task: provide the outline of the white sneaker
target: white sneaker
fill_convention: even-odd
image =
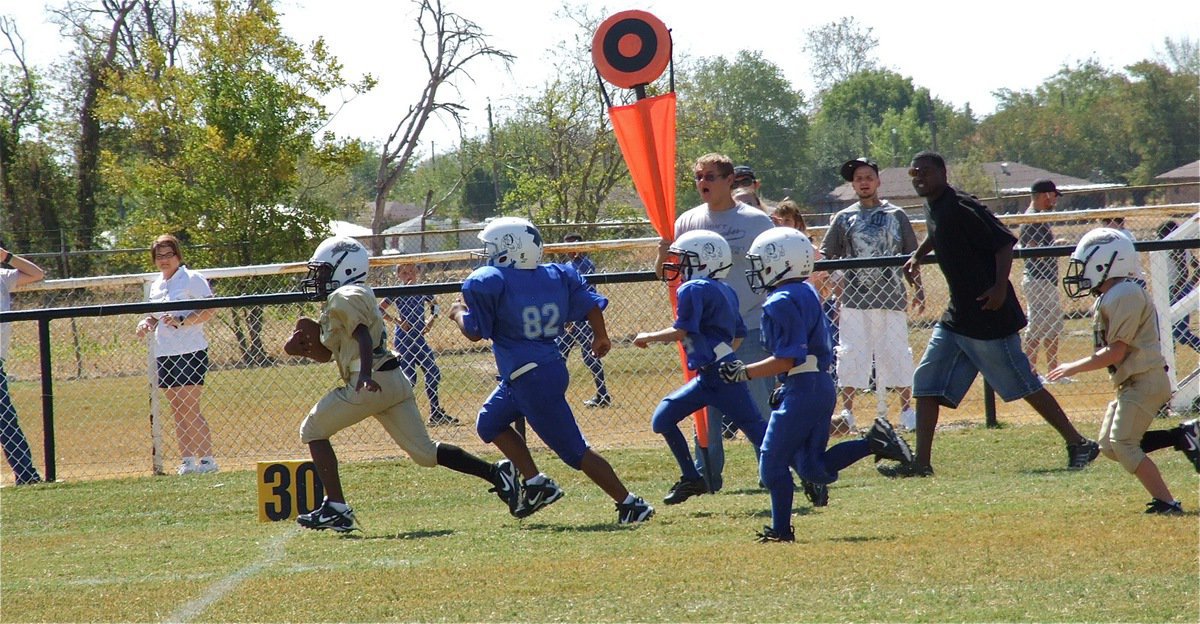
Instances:
[[[198,466],[194,457],[183,457],[181,463],[177,469],[177,474],[181,475],[194,474],[198,472]]]
[[[199,462],[195,468],[194,473],[201,474],[214,473],[218,471],[219,469],[218,465],[212,457],[203,457]]]
[[[914,409],[910,407],[901,411],[900,418],[901,427],[906,430],[913,431],[916,429],[916,414]]]
[[[849,435],[855,431],[853,414],[848,410],[845,409],[831,419],[831,436],[838,436]]]

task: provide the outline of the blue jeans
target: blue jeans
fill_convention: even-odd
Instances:
[[[31,450],[25,435],[18,422],[17,413],[10,396],[7,374],[2,366],[4,361],[0,360],[0,442],[6,459],[13,470],[16,484],[24,484],[39,481],[40,477],[33,464]]]
[[[711,463],[709,474],[714,493],[723,487],[723,469],[725,461],[721,431],[723,414],[719,409],[711,407],[707,411],[708,433],[708,459]],[[760,343],[760,329],[748,330],[746,336],[735,353],[736,358],[747,364],[755,363],[770,356]],[[746,383],[759,414],[769,414],[771,410],[769,403],[770,395],[774,385],[774,379],[769,377],[750,380]],[[694,437],[695,449],[695,464],[699,473],[704,475],[706,470],[704,453],[700,450],[699,440]],[[757,456],[758,450],[756,446],[754,450]]]
[[[948,330],[939,322],[935,327],[926,350],[914,373],[913,397],[937,397],[944,406],[956,409],[978,374],[982,374],[1004,401],[1009,402],[1028,396],[1042,389],[1042,383],[1032,371],[1028,360],[1021,348],[1019,334],[1015,332],[1003,338],[984,340],[971,338]]]

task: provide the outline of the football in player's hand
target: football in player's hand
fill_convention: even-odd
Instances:
[[[301,317],[296,322],[294,331],[284,347],[284,351],[290,355],[307,357],[320,360],[315,355],[322,351],[328,352],[320,341],[320,326],[315,320],[305,317]]]

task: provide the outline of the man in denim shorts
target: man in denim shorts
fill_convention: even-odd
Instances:
[[[948,185],[944,157],[934,152],[920,152],[914,157],[909,171],[914,189],[925,201],[927,236],[903,268],[909,280],[915,279],[921,258],[933,250],[948,285],[950,298],[947,309],[935,327],[926,350],[914,374],[913,392],[917,405],[917,446],[915,463],[879,467],[887,477],[931,476],[932,442],[941,405],[956,408],[980,372],[1005,402],[1024,398],[1067,442],[1068,469],[1082,469],[1098,456],[1100,447],[1077,431],[1052,395],[1043,387],[1022,350],[1018,331],[1026,325],[1026,317],[1008,279],[1016,237],[982,204],[973,197]]]

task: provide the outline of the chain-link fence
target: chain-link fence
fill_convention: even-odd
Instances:
[[[150,474],[157,443],[164,471],[173,473],[183,454],[176,424],[186,407],[156,388],[148,339],[136,337],[136,326],[148,313],[162,316],[169,305],[145,304],[146,285],[157,273],[86,280],[55,280],[16,292],[13,309],[36,315],[36,309],[92,306],[87,312],[47,321],[53,401],[53,449],[58,478],[69,480]],[[248,469],[257,461],[307,457],[307,449],[299,442],[298,425],[316,400],[340,381],[333,365],[312,363],[286,355],[281,348],[299,315],[317,317],[319,307],[294,295],[263,295],[294,292],[304,264],[204,271],[216,296],[257,295],[263,298],[235,305],[225,302],[203,326],[209,362],[205,381],[196,398],[220,470]],[[677,349],[664,345],[638,350],[631,341],[639,331],[662,329],[673,322],[666,285],[652,278],[656,238],[547,245],[549,261],[568,261],[570,251],[586,253],[596,266],[598,290],[611,300],[605,315],[614,349],[599,363],[583,356],[577,343],[566,354],[572,377],[568,398],[589,441],[598,448],[660,446],[661,438],[650,431],[649,420],[658,401],[683,381]],[[475,262],[466,251],[373,258],[370,282],[381,297],[417,298],[393,302],[389,315],[408,323],[389,322],[390,333],[401,327],[400,351],[408,355],[422,414],[438,416],[430,426],[432,437],[490,454],[473,431],[474,415],[494,385],[495,366],[488,344],[465,341],[442,314]],[[1039,328],[1038,372],[1046,372],[1049,338],[1057,337],[1057,358],[1064,363],[1093,352],[1088,300],[1067,300],[1060,287],[1039,289],[1024,282],[1032,260],[1017,260],[1010,277],[1024,306],[1046,305],[1049,328]],[[12,324],[13,339],[6,365],[13,400],[39,466],[46,466],[39,323],[23,317]],[[906,338],[882,350],[918,360],[947,301],[946,285],[935,265],[923,268],[925,309],[904,311]],[[1094,373],[1049,388],[1084,432],[1094,429],[1113,393],[1104,374]],[[334,441],[340,457],[347,460],[395,458],[404,455],[370,418],[339,434]],[[1164,222],[1195,220],[1196,206],[1124,210],[1125,225],[1139,241],[1156,239]],[[1107,211],[1093,215],[1022,215],[1003,218],[1015,231],[1024,223],[1048,223],[1056,237],[1073,243]],[[943,412],[942,424],[984,422],[983,383],[977,383],[958,410]],[[1197,368],[1197,345],[1185,339],[1170,343],[1179,381]],[[999,420],[1006,422],[1041,422],[1024,401],[999,405]],[[861,407],[871,411],[879,396],[886,396],[886,413],[898,425],[899,395],[860,394]],[[1148,272],[1154,255],[1191,267],[1195,249],[1142,253]],[[419,264],[418,286],[402,286],[396,266]],[[1190,270],[1184,277],[1172,276],[1176,306],[1197,277]],[[1172,322],[1195,334],[1198,313]],[[878,271],[895,258],[872,267],[844,270],[838,279],[851,280],[851,271]],[[161,425],[160,441],[154,442],[153,414]],[[1050,258],[1061,275],[1066,259]],[[184,426],[184,446],[195,444]],[[11,472],[3,470],[3,483],[12,483]],[[417,316],[426,326],[412,332]],[[113,308],[113,304],[138,304],[128,309]],[[809,229],[820,240],[824,228]],[[828,273],[837,263],[818,265]]]

